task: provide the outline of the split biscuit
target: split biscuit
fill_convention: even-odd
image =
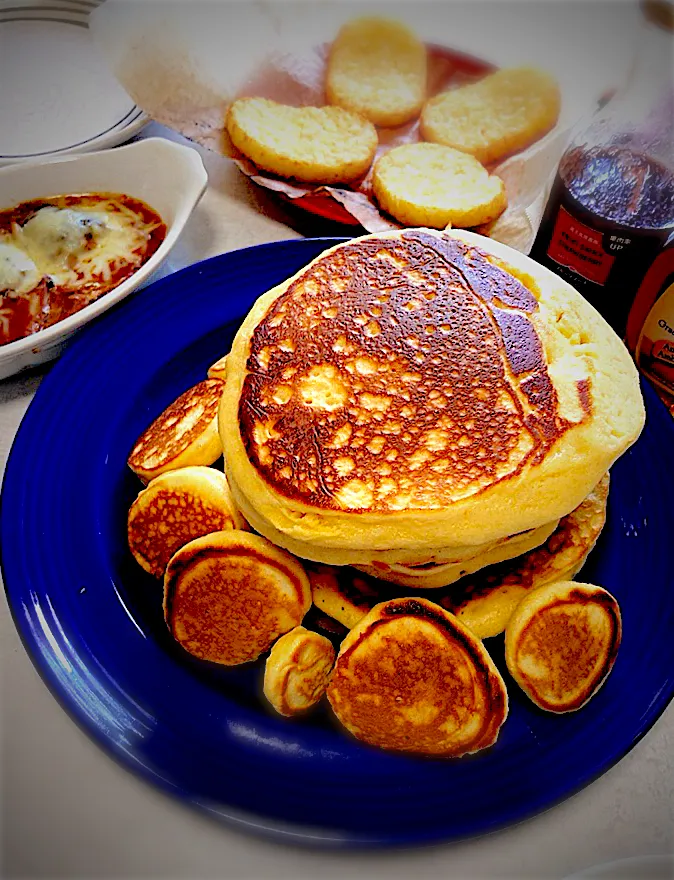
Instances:
[[[231,496],[225,474],[210,467],[192,466],[162,474],[141,491],[128,512],[127,531],[129,547],[134,557],[144,570],[156,577],[162,577],[170,559],[178,549],[198,537],[214,532],[230,529],[246,530],[246,522],[238,511]]]
[[[331,47],[327,66],[326,93],[329,103],[360,114],[376,125],[389,127],[400,125],[418,116],[425,100],[427,79],[427,59],[426,48],[410,29],[400,22],[380,17],[367,17],[354,20],[343,26]]]
[[[290,716],[304,712],[320,701],[326,689],[335,658],[335,650],[331,642],[322,635],[308,630],[302,626],[298,626],[276,641],[266,662],[264,677],[264,694],[279,714]]]
[[[137,441],[128,458],[128,466],[143,480],[147,482],[165,472],[192,465],[210,466],[222,455],[222,447],[218,431],[217,416],[219,403],[225,384],[221,379],[206,379],[186,391],[156,418]]]
[[[293,107],[262,98],[244,98],[233,102],[228,111],[226,121],[227,130],[235,147],[262,169],[286,178],[326,184],[347,183],[362,177],[369,169],[374,157],[378,142],[376,130],[368,120],[340,107]]]
[[[424,226],[443,229],[449,225],[453,227],[471,227],[494,220],[505,210],[507,203],[504,183],[498,176],[492,175],[473,157],[450,147],[429,143],[417,143],[394,147],[375,163],[372,182],[375,197],[382,208],[402,223],[413,226]]]
[[[507,715],[508,699],[504,683],[495,665],[479,640],[452,615],[433,603],[421,598],[402,598],[378,604],[344,639],[327,690],[328,699],[339,721],[358,739],[380,748],[440,756],[456,756],[477,751],[493,744]]]
[[[529,145],[553,128],[559,116],[561,102],[559,88],[554,78],[544,71],[534,68],[523,67],[502,69],[475,83],[444,92],[429,100],[423,108],[421,116],[421,134],[425,140],[449,146],[470,154],[483,163],[493,163]]]
[[[618,603],[612,595],[600,587],[569,581],[563,581],[548,585],[525,597],[518,606],[507,627],[505,641],[507,667],[513,677],[534,703],[544,710],[557,713],[574,711],[582,707],[599,689],[612,669],[621,640],[621,617]]]
[[[170,560],[164,578],[164,615],[170,632],[186,651],[201,659],[229,666],[254,660],[271,646],[276,639],[299,624],[311,605],[311,590],[307,576],[298,560],[260,536],[241,531],[221,531],[195,539],[179,550]]]

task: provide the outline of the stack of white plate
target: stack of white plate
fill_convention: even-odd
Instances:
[[[128,140],[148,121],[146,115],[136,106],[111,73],[91,41],[88,28],[88,16],[100,0],[0,0],[0,162],[37,161],[70,153],[102,149]]]

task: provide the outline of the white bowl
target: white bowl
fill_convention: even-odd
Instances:
[[[22,164],[0,169],[0,211],[23,201],[72,193],[99,192],[117,192],[141,199],[159,213],[168,228],[166,238],[152,257],[131,276],[115,288],[68,318],[27,337],[0,346],[0,379],[49,361],[59,356],[67,342],[79,328],[107,310],[146,282],[167,257],[206,188],[208,178],[200,156],[194,149],[159,138],[150,138],[126,146],[99,152],[70,156],[38,164]]]

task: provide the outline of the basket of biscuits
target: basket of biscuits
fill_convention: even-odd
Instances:
[[[140,57],[124,55],[115,68],[123,84],[148,114],[204,146],[230,157],[250,180],[302,209],[371,233],[412,226],[471,228],[526,251],[533,233],[532,219],[525,213],[541,193],[562,149],[567,125],[561,117],[562,95],[555,77],[538,67],[520,66],[502,68],[447,47],[424,42],[407,23],[383,16],[367,16],[348,19],[324,42],[279,49],[271,37],[269,53],[248,64],[247,72],[230,73],[226,87],[216,88],[193,69],[177,50],[147,48]]]

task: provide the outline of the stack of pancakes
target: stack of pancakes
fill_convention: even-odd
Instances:
[[[444,587],[486,566],[519,556],[548,541],[561,519],[577,509],[639,433],[645,419],[637,374],[625,347],[599,315],[569,284],[511,249],[475,234],[416,229],[363,237],[332,248],[258,300],[238,332],[227,360],[227,379],[218,414],[228,480],[234,500],[253,528],[277,545],[306,560],[335,565],[351,565],[408,588]]]

